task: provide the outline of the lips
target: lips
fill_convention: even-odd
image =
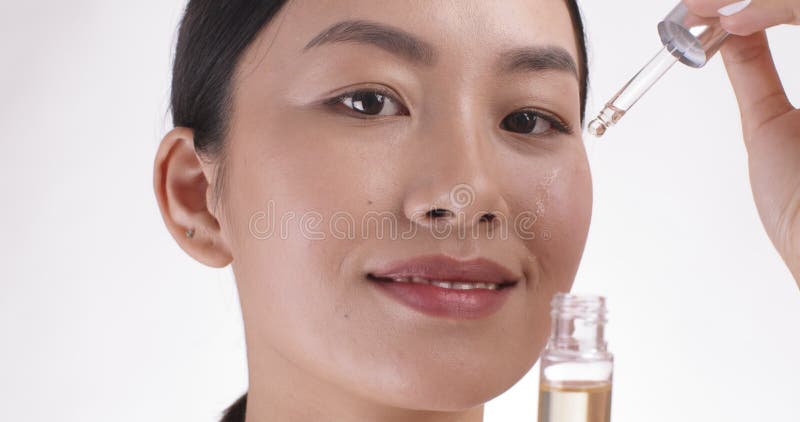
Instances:
[[[442,255],[427,255],[408,260],[391,263],[383,268],[367,273],[366,277],[392,298],[412,308],[432,316],[459,318],[477,318],[487,316],[499,310],[507,298],[510,288],[514,286],[522,279],[505,267],[493,261],[483,258],[477,258],[466,261],[458,260]]]
[[[442,255],[428,255],[409,260],[392,263],[382,269],[368,273],[368,277],[380,281],[396,281],[400,279],[408,279],[408,281],[416,281],[420,280],[456,283],[489,284],[500,286],[506,286],[517,283],[520,278],[505,267],[493,261],[483,258],[477,258],[466,261],[461,261]]]

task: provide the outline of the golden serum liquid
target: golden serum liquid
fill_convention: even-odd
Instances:
[[[611,383],[594,384],[582,386],[555,386],[544,383],[540,385],[538,422],[610,422]]]

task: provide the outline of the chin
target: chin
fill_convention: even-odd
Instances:
[[[399,377],[395,378],[390,384],[377,385],[370,395],[377,401],[396,407],[424,411],[436,411],[449,412],[464,411],[484,404],[506,391],[522,378],[535,363],[535,359],[515,364],[509,359],[496,360],[489,364],[478,365],[460,364],[456,361],[452,361],[447,364],[434,364],[434,369],[426,371],[418,364],[404,373],[398,373]],[[401,367],[396,367],[394,371],[402,371]]]

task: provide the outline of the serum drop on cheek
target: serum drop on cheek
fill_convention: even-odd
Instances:
[[[613,363],[613,355],[608,351],[604,335],[606,320],[605,298],[600,296],[579,296],[560,293],[555,295],[551,303],[551,336],[541,358],[538,422],[610,422]]]

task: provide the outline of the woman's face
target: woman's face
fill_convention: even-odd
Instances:
[[[293,0],[256,39],[239,64],[236,74],[221,222],[232,256],[245,322],[251,384],[269,381],[277,358],[304,374],[356,395],[393,406],[442,410],[463,409],[481,404],[507,390],[535,364],[549,331],[549,301],[554,293],[570,289],[582,253],[590,219],[591,181],[580,131],[579,78],[571,68],[579,55],[566,3],[559,0],[455,1]],[[440,254],[459,260],[485,258],[504,266],[521,281],[505,292],[505,302],[493,312],[478,317],[435,315],[397,301],[367,275],[399,260]],[[317,38],[318,34],[342,22],[329,36]],[[451,213],[425,214],[432,208],[448,209]],[[479,218],[486,210],[495,213],[495,220]]]

